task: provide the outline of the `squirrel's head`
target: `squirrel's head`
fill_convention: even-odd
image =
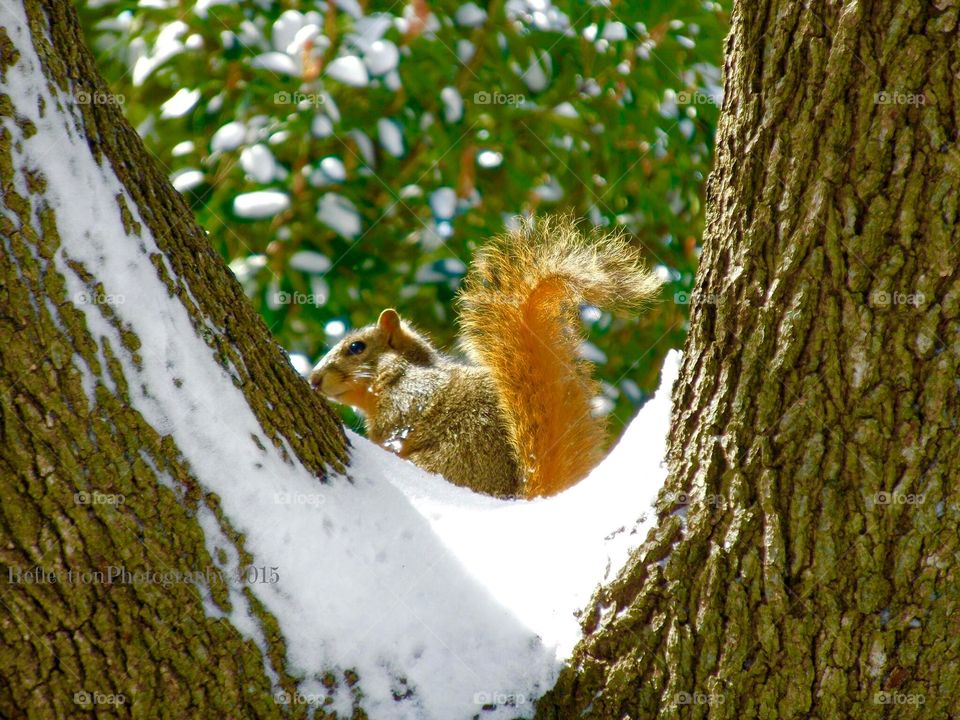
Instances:
[[[383,361],[387,357],[412,364],[428,366],[435,364],[438,359],[438,353],[429,342],[404,321],[394,309],[386,309],[380,315],[377,323],[350,332],[319,361],[309,376],[310,385],[332,400],[355,407],[369,416],[375,412],[376,395],[373,384],[384,369]]]

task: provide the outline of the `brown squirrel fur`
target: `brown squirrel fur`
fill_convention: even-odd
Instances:
[[[522,221],[518,227],[489,241],[478,251],[459,296],[461,340],[471,364],[462,363],[441,353],[392,309],[383,310],[377,323],[350,333],[323,357],[311,373],[310,382],[328,397],[359,409],[366,418],[368,435],[373,441],[456,484],[494,495],[532,497],[555,494],[583,478],[602,456],[605,422],[591,413],[591,400],[597,391],[587,363],[577,358],[581,336],[578,312],[582,302],[604,307],[636,308],[657,294],[661,281],[642,264],[639,254],[618,235],[594,232],[584,237],[567,217]]]

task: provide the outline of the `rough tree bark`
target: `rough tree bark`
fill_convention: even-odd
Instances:
[[[956,718],[960,712],[960,436],[958,432],[958,194],[960,190],[958,5],[955,1],[736,1],[725,58],[725,95],[714,170],[708,184],[708,219],[684,362],[676,389],[667,481],[657,529],[619,580],[598,595],[585,617],[586,638],[556,687],[539,705],[540,718]]]
[[[104,357],[51,260],[59,246],[57,211],[44,201],[45,178],[28,172],[27,194],[15,182],[13,126],[28,135],[35,131],[5,93],[6,73],[22,59],[9,6],[0,7],[0,203],[0,506],[0,717],[75,717],[93,710],[100,716],[175,717],[272,717],[286,714],[272,699],[268,665],[289,693],[295,684],[284,668],[284,645],[274,622],[247,589],[245,595],[267,629],[268,659],[226,620],[208,617],[199,594],[191,584],[64,582],[68,572],[87,572],[121,564],[129,573],[177,570],[219,572],[209,556],[193,513],[202,504],[216,511],[218,498],[201,493],[171,436],[158,434],[130,405],[131,393],[116,362],[117,353],[140,350],[140,339],[125,332],[124,348],[115,348],[103,337]],[[289,447],[320,480],[345,461],[345,438],[337,420],[322,401],[308,393],[183,202],[114,103],[82,103],[83,127],[76,127],[96,157],[115,170],[166,258],[151,257],[170,294],[179,298],[220,364],[230,367],[264,431],[260,442]],[[74,11],[67,2],[28,0],[29,37],[40,57],[47,80],[60,91],[90,98],[107,92],[84,45]],[[78,357],[97,380],[95,404],[88,401]],[[210,583],[212,601],[224,610],[231,606],[224,583]],[[122,504],[78,502],[77,492],[125,499]],[[132,235],[140,234],[121,195],[116,208]],[[39,567],[56,575],[58,583],[29,575]],[[70,267],[84,278],[92,275],[75,261]],[[103,314],[117,328],[118,320],[104,304]],[[288,712],[303,717],[307,707],[293,705]],[[350,681],[330,676],[330,684]],[[103,291],[91,285],[91,297]]]

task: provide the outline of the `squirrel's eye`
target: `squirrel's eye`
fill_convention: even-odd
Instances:
[[[354,341],[349,345],[348,350],[348,355],[357,355],[361,353],[365,350],[366,346],[364,342],[360,341]]]

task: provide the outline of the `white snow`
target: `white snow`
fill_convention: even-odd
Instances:
[[[260,254],[255,254],[245,257],[237,258],[229,263],[229,267],[239,281],[244,282],[250,279],[266,266],[267,262],[267,256]]]
[[[272,51],[255,56],[251,61],[251,67],[265,69],[273,73],[282,74],[298,77],[301,75],[301,70],[297,62],[289,55],[283,52],[276,51]]]
[[[316,114],[311,121],[311,134],[318,138],[322,138],[329,137],[333,132],[333,124],[330,118],[323,114]]]
[[[601,38],[612,41],[622,41],[627,39],[628,35],[627,27],[624,23],[617,21],[613,21],[605,23]]]
[[[326,67],[326,74],[332,78],[342,83],[355,87],[363,87],[369,84],[369,76],[366,68],[362,61],[357,56],[351,55],[347,55],[336,58]]]
[[[172,156],[177,157],[187,155],[193,152],[195,148],[193,141],[188,140],[179,143],[174,146],[171,151]]]
[[[186,114],[194,107],[201,97],[199,89],[189,90],[181,87],[174,95],[161,105],[161,117],[167,119],[180,117]]]
[[[582,341],[578,348],[578,353],[581,358],[597,364],[604,364],[607,360],[607,355],[594,344],[586,341]]]
[[[193,7],[194,13],[201,18],[207,18],[209,8],[218,5],[225,5],[234,4],[235,0],[197,0]]]
[[[171,181],[175,189],[179,192],[183,193],[195,188],[204,182],[204,172],[190,168],[178,171],[171,176]]]
[[[546,182],[535,187],[532,192],[544,202],[556,202],[563,198],[564,192],[562,187],[554,176],[549,176]]]
[[[334,0],[333,4],[353,18],[358,19],[363,17],[363,11],[357,0]]]
[[[429,204],[436,218],[443,220],[451,219],[455,213],[457,197],[456,193],[452,187],[441,187],[431,193],[429,197]]]
[[[239,32],[237,35],[239,42],[246,48],[252,49],[259,48],[265,48],[267,45],[262,31],[254,22],[249,19],[244,19],[239,26]]]
[[[344,164],[340,158],[333,156],[328,156],[321,161],[319,167],[321,171],[330,182],[340,183],[345,181],[347,176]]]
[[[539,55],[534,50],[531,54],[531,60],[527,70],[520,76],[530,90],[538,93],[543,91],[549,85],[549,73],[552,69],[552,62],[549,55],[545,52]]]
[[[378,40],[370,44],[369,48],[364,55],[364,62],[371,75],[377,76],[385,74],[393,70],[397,67],[399,60],[399,51],[396,45],[392,41],[386,40]]]
[[[225,98],[225,94],[222,92],[214,96],[207,104],[206,112],[209,114],[215,114],[222,108]]]
[[[303,13],[295,10],[285,10],[273,24],[271,30],[271,44],[275,50],[284,51],[293,43],[299,31],[303,28],[306,21]]]
[[[289,353],[289,358],[295,370],[303,377],[308,377],[312,367],[309,358],[301,353]]]
[[[280,191],[266,190],[240,194],[234,198],[233,207],[234,213],[240,217],[251,219],[259,219],[273,216],[289,207],[290,199],[288,195]]]
[[[416,24],[422,26],[422,35],[427,38],[433,39],[437,31],[441,28],[441,24],[435,13],[429,11],[425,18],[420,17],[420,9],[412,3],[406,3],[403,7],[403,17],[397,19],[396,24],[397,29],[404,35]]]
[[[31,44],[22,7],[9,4],[6,27],[21,55],[7,70],[4,90],[38,132],[28,139],[11,117],[0,120],[13,139],[10,145],[18,177],[27,168],[42,173],[47,182],[44,197],[55,211],[61,247],[53,259],[71,298],[88,290],[65,260],[69,255],[95,274],[104,294],[126,299],[110,308],[121,324],[140,338],[139,368],[97,303],[78,304],[99,352],[107,343],[121,365],[134,409],[159,432],[171,435],[204,492],[218,493],[225,516],[243,536],[254,565],[277,569],[277,582],[247,585],[277,620],[286,643],[288,669],[302,679],[300,693],[326,694],[316,675],[355,668],[363,691],[362,707],[369,717],[387,720],[456,720],[480,715],[490,720],[532,716],[534,699],[550,688],[579,631],[574,612],[583,606],[598,583],[613,577],[652,522],[644,519],[665,475],[661,462],[669,416],[670,387],[678,371],[678,354],[669,354],[660,390],[630,425],[620,443],[587,479],[558,497],[527,502],[496,500],[455,487],[352,434],[350,480],[334,476],[324,485],[296,460],[285,460],[268,439],[234,381],[236,371],[222,365],[206,342],[198,337],[179,295],[171,296],[149,258],[160,251],[135,204],[106,161],[98,164],[79,128],[84,120],[65,94],[46,82]],[[331,193],[323,197],[317,216],[349,237],[360,233],[360,217],[346,199]],[[263,649],[262,632],[235,585],[230,595],[238,601],[227,619]],[[251,210],[276,212],[290,202],[285,194],[267,191],[240,196]],[[211,552],[230,543],[212,513],[197,517]],[[115,198],[123,195],[142,233],[128,237]],[[330,709],[349,716],[353,694],[341,683]],[[481,713],[481,702],[510,695],[516,704]],[[209,612],[220,615],[203,587],[197,588]],[[394,700],[408,687],[413,691],[412,699]],[[228,547],[227,566],[236,563],[237,554]],[[104,376],[95,381],[113,389]]]
[[[394,92],[398,92],[402,86],[402,81],[397,70],[392,70],[383,77],[383,82],[385,86],[388,89]]]
[[[271,134],[268,139],[268,144],[272,146],[278,146],[288,141],[292,137],[292,133],[288,130],[280,130]]]
[[[457,40],[456,47],[456,53],[458,58],[462,64],[467,64],[474,57],[476,50],[475,45],[469,40],[462,38]]]
[[[442,89],[440,97],[444,105],[444,118],[447,123],[452,123],[457,122],[462,118],[463,114],[464,105],[462,97],[456,88],[448,86]]]
[[[301,250],[291,255],[288,261],[290,267],[300,271],[311,273],[324,273],[330,270],[332,266],[330,259],[324,255],[315,251]]]
[[[483,168],[494,168],[498,167],[502,164],[503,158],[502,154],[498,152],[490,150],[482,150],[477,155],[477,163]]]
[[[341,337],[345,334],[347,329],[345,323],[340,320],[332,320],[325,325],[325,333],[332,338],[337,339]]]
[[[429,262],[420,266],[417,270],[415,277],[416,282],[421,285],[432,283],[441,283],[449,280],[448,276],[440,272],[434,267],[434,263]]]
[[[469,2],[460,6],[455,13],[455,20],[457,24],[463,27],[475,27],[483,24],[486,19],[486,11],[482,9],[473,2]]]
[[[257,144],[246,148],[240,153],[240,164],[245,173],[257,182],[265,184],[273,180],[277,173],[277,163],[271,151],[264,144]]]
[[[382,39],[383,35],[390,29],[393,23],[394,16],[388,13],[375,12],[370,15],[361,17],[354,22],[352,30],[347,37],[347,44],[354,46],[362,52],[367,52],[375,42]]]
[[[291,42],[286,46],[285,51],[292,56],[299,58],[309,43],[319,48],[324,48],[329,45],[329,39],[322,35],[319,25],[308,23],[299,29]]]
[[[213,135],[210,143],[212,152],[222,151],[229,151],[237,148],[244,142],[246,131],[245,125],[238,121],[232,121],[220,127]]]
[[[346,170],[342,161],[333,155],[322,160],[316,168],[312,168],[309,166],[304,166],[303,173],[307,176],[310,183],[315,187],[324,187],[328,185],[341,183],[346,180]]]
[[[373,142],[365,132],[357,128],[348,131],[348,136],[356,142],[361,155],[365,163],[370,166],[374,166],[376,159],[375,151]]]
[[[341,118],[339,109],[333,97],[328,92],[324,91],[319,94],[319,104],[323,106],[323,111],[332,123],[339,123]]]
[[[134,86],[140,86],[153,72],[167,61],[184,50],[184,46],[180,38],[189,29],[186,23],[177,20],[164,26],[158,34],[152,54],[140,56],[134,63],[132,73],[132,81]]]
[[[467,270],[466,264],[458,258],[447,258],[440,261],[440,264],[444,272],[451,276],[462,276],[466,274]]]
[[[336,193],[326,193],[321,199],[318,204],[317,218],[329,227],[345,237],[352,238],[359,234],[361,229],[361,219],[352,202],[347,198]]]
[[[404,144],[402,132],[399,125],[396,121],[386,118],[379,118],[377,124],[378,134],[381,146],[391,155],[395,157],[402,157],[404,153]]]

